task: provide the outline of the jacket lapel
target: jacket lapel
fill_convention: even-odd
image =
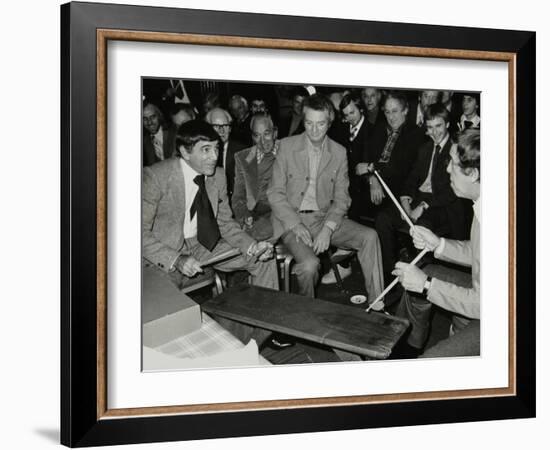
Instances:
[[[205,185],[208,196],[215,216],[217,216],[219,192],[215,179],[217,178],[215,174],[212,176],[206,177]],[[222,169],[217,169],[216,172],[217,172]]]
[[[326,147],[324,151],[322,153],[320,163],[319,163],[317,179],[319,179],[319,176],[327,166],[332,158],[332,141],[327,135],[326,140]]]
[[[256,156],[256,147],[254,146],[250,151],[245,159],[245,163],[243,167],[245,173],[245,177],[247,200],[247,206],[250,211],[255,207],[257,201],[258,195],[258,166]]]
[[[172,183],[173,189],[174,200],[176,205],[181,205],[182,217],[185,213],[186,208],[185,199],[185,180],[184,178],[180,160],[179,158],[173,158],[172,171],[172,176],[174,179],[174,183]]]

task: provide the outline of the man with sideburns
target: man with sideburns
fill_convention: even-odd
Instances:
[[[296,262],[295,269],[299,285],[299,293],[312,298],[319,275],[319,255],[327,250],[330,244],[340,248],[357,250],[368,296],[373,301],[383,290],[383,277],[380,245],[376,232],[352,221],[345,217],[351,202],[348,190],[349,185],[346,149],[329,138],[327,134],[334,116],[333,106],[327,98],[319,93],[305,99],[303,108],[305,133],[286,138],[281,141],[273,169],[271,184],[268,190],[268,197],[272,210],[272,220],[275,239],[279,237],[294,257]]]

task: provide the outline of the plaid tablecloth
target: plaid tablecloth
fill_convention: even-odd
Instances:
[[[237,350],[244,348],[244,344],[238,339],[226,330],[207,314],[202,313],[202,325],[200,329],[159,346],[153,348],[160,352],[174,357],[183,358],[195,358],[215,355],[223,351]],[[260,364],[269,364],[264,358],[260,356]]]

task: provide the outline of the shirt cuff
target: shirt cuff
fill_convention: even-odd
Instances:
[[[443,253],[445,246],[445,240],[444,238],[440,238],[440,243],[436,249],[434,250],[434,254],[437,258],[438,257]]]
[[[412,197],[408,196],[402,196],[401,195],[400,200],[403,200],[408,199],[410,204],[412,201]]]

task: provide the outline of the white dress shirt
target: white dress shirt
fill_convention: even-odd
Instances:
[[[182,158],[180,158],[180,162],[184,178],[185,200],[185,210],[183,230],[184,238],[187,239],[192,238],[197,236],[197,213],[191,220],[190,208],[199,190],[198,185],[194,182],[194,178],[200,174],[196,171]]]

